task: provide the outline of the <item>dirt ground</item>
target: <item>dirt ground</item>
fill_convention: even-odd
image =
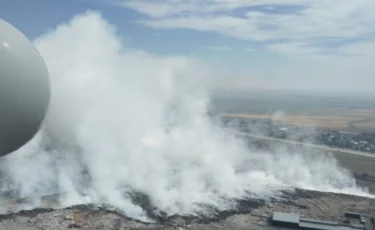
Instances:
[[[349,211],[365,213],[368,219],[375,215],[375,200],[372,199],[336,194],[297,190],[295,193],[285,193],[283,198],[266,203],[260,204],[248,202],[246,210],[232,211],[225,213],[221,213],[217,218],[208,220],[184,216],[173,216],[157,223],[144,223],[130,219],[116,212],[99,209],[88,206],[78,206],[59,210],[45,209],[41,209],[0,216],[0,229],[13,230],[19,230],[28,229],[35,230],[39,229],[50,230],[77,228],[88,230],[97,229],[109,230],[128,229],[177,229],[181,230],[186,229],[196,230],[211,229],[244,229],[278,229],[269,225],[269,218],[273,212],[277,211],[284,212],[290,212],[298,214],[302,217],[309,218],[332,221],[336,221],[344,212]]]
[[[160,229],[197,230],[210,229],[225,230],[229,229],[238,230],[252,229],[254,230],[267,229],[272,230],[281,229],[272,226],[269,222],[270,215],[275,211],[296,213],[301,215],[301,217],[332,221],[336,221],[344,212],[348,211],[357,212],[365,214],[369,222],[371,217],[375,217],[375,199],[339,194],[328,193],[312,191],[297,190],[294,192],[286,192],[278,199],[274,199],[268,202],[256,200],[249,200],[239,201],[237,209],[220,212],[213,218],[199,218],[188,216],[174,216],[166,218],[165,217],[158,219],[156,223],[143,223],[126,217],[119,213],[94,206],[77,206],[58,210],[44,208],[4,215],[0,215],[0,230],[24,230],[28,229],[35,230],[53,230],[78,228],[86,230],[101,229],[106,230],[129,229],[145,229],[156,230]],[[357,171],[354,175],[359,185],[368,187],[372,193],[375,193],[375,176],[369,174],[375,172],[375,158],[371,158],[364,156],[345,154],[339,152],[334,154],[340,164],[349,168],[349,169]]]
[[[270,225],[269,220],[270,215],[276,211],[297,213],[303,217],[324,220],[336,220],[346,211],[359,212],[365,214],[369,223],[371,217],[375,217],[375,199],[338,194],[310,191],[297,190],[293,192],[284,193],[281,197],[283,199],[274,199],[268,202],[257,200],[247,200],[239,201],[236,209],[217,213],[216,217],[210,218],[200,218],[188,216],[181,216],[163,217],[159,219],[154,223],[143,223],[129,218],[117,212],[93,206],[78,206],[62,209],[50,209],[47,207],[35,210],[18,212],[5,215],[0,215],[0,230],[24,230],[28,229],[35,230],[48,230],[71,229],[75,228],[87,230],[101,229],[106,230],[131,229],[149,229],[155,230],[160,229],[197,230],[210,229],[225,230],[229,229],[236,230],[246,230],[250,229],[255,230],[266,229],[273,230],[280,229]],[[339,164],[351,170],[359,185],[368,187],[371,192],[375,194],[375,158],[364,156],[333,152]]]
[[[315,116],[301,115],[281,115],[279,116],[267,114],[220,114],[223,116],[238,118],[265,119],[270,119],[276,121],[278,121],[297,126],[305,127],[326,128],[350,131],[350,130],[367,131],[375,130],[375,111],[369,110],[371,111],[354,110],[338,115]]]
[[[359,128],[362,129],[370,127],[375,127],[375,121],[364,121],[360,122],[354,122],[354,125]]]
[[[349,154],[341,152],[332,152],[332,153],[335,157],[336,158],[338,163],[343,167],[355,172],[371,174],[371,175],[375,175],[375,157],[370,157],[351,154]]]
[[[270,119],[275,121],[279,121],[298,126],[308,127],[325,128],[329,128],[342,129],[348,127],[349,122],[363,119],[359,117],[352,117],[346,116],[342,117],[332,116],[309,116],[295,115],[277,116],[271,115],[249,114],[221,114],[224,116],[239,118],[263,119]]]

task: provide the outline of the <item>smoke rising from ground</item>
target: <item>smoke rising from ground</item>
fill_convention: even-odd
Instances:
[[[277,154],[266,153],[249,150],[245,143],[215,124],[206,114],[209,106],[208,84],[211,80],[209,72],[196,61],[182,57],[161,57],[126,47],[110,25],[97,12],[86,12],[37,39],[35,43],[43,56],[50,71],[53,93],[50,110],[43,129],[33,141],[16,153],[6,157],[2,163],[14,186],[19,188],[22,196],[33,198],[58,191],[65,194],[61,201],[63,206],[82,203],[109,203],[132,217],[145,218],[143,210],[137,205],[132,203],[129,195],[133,190],[147,195],[155,206],[169,214],[205,212],[205,205],[212,205],[224,210],[231,205],[230,199],[248,196],[267,198],[274,196],[279,189],[295,187],[367,195],[366,191],[358,188],[348,172],[339,168],[331,157],[305,156],[289,153],[281,148]]]

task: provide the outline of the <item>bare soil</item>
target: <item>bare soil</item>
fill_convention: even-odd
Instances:
[[[346,211],[365,213],[368,219],[375,215],[375,200],[371,199],[339,194],[315,192],[311,191],[297,190],[292,193],[285,193],[281,199],[262,204],[256,201],[243,202],[242,209],[217,214],[217,218],[204,219],[188,216],[173,216],[155,223],[145,223],[128,218],[120,213],[97,208],[93,206],[78,206],[59,210],[47,209],[39,209],[0,216],[0,229],[9,230],[38,229],[53,230],[74,228],[78,228],[87,230],[92,229],[155,229],[193,229],[191,230],[209,229],[278,229],[269,225],[269,217],[275,211],[290,212],[299,214],[303,217],[324,220],[337,220]]]
[[[270,119],[274,121],[285,122],[283,123],[304,127],[310,127],[332,129],[343,130],[347,131],[352,129],[358,131],[368,131],[375,130],[375,111],[371,110],[348,110],[348,111],[339,115],[312,116],[306,115],[283,115],[261,114],[220,114],[223,116],[238,118],[263,119]]]

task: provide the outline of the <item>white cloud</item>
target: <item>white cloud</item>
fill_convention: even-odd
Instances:
[[[291,1],[269,0],[262,1],[250,0],[166,0],[163,1],[126,0],[122,5],[137,11],[152,18],[142,20],[138,21],[143,25],[157,29],[189,29],[193,30],[213,32],[243,40],[268,40],[287,39],[294,43],[309,42],[313,45],[318,39],[363,39],[371,32],[375,21],[375,1],[365,0],[332,0],[328,1],[324,0],[307,0]],[[262,6],[269,10],[272,8],[277,12],[277,6],[286,6],[292,7],[296,5],[305,7],[297,12],[293,12],[281,14],[270,14],[260,10],[251,10],[247,7]],[[232,10],[241,10],[245,15],[235,14]],[[308,46],[297,46],[301,48],[311,49]],[[291,50],[297,48],[290,46]],[[309,52],[313,50],[306,50]]]
[[[237,87],[260,87],[264,88],[339,91],[373,92],[373,76],[375,69],[373,63],[374,39],[373,26],[375,22],[375,1],[365,0],[294,0],[290,1],[284,0],[158,0],[151,1],[143,0],[117,1],[121,6],[132,9],[146,16],[137,22],[142,25],[159,30],[188,29],[200,32],[212,32],[234,39],[224,44],[214,44],[218,47],[238,47],[239,43],[244,45],[243,51],[252,51],[238,55],[244,60],[249,59],[248,66],[245,61],[238,62],[229,60],[235,58],[235,55],[224,57],[217,55],[214,60],[222,58],[227,59],[218,64],[224,69],[228,68],[225,75],[230,76],[218,83],[226,87],[233,85]],[[242,41],[236,44],[235,38]],[[254,65],[250,62],[259,63]]]
[[[343,47],[340,50],[339,48],[340,53],[351,55],[357,55],[361,56],[374,58],[375,56],[375,42],[361,42],[357,43],[353,43]]]
[[[302,54],[314,54],[325,51],[322,49],[317,47],[311,46],[309,44],[301,43],[297,43],[279,43],[271,44],[266,46],[266,51],[276,52],[283,53]]]
[[[229,46],[205,46],[204,48],[211,50],[218,51],[229,51],[233,49]]]
[[[284,2],[279,0],[265,0],[261,1],[253,0],[156,0],[152,1],[144,0],[127,0],[125,1],[118,1],[118,3],[122,2],[122,6],[133,9],[139,12],[152,17],[156,18],[160,18],[180,15],[183,14],[202,14],[223,12],[223,13],[242,8],[247,7],[269,5],[283,5],[288,4],[292,5],[297,4],[313,3],[315,1],[309,0],[289,0],[288,2]]]

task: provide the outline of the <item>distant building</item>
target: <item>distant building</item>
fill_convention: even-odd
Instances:
[[[285,227],[292,228],[298,228],[300,219],[300,216],[296,214],[288,213],[274,212],[272,218],[272,224],[275,226]]]
[[[300,223],[311,223],[324,225],[333,226],[337,226],[340,224],[336,221],[326,221],[311,219],[304,218],[300,218]]]
[[[334,225],[327,225],[323,223],[317,223],[319,222],[314,223],[310,222],[301,222],[299,225],[299,229],[310,230],[353,230],[349,227]],[[342,228],[343,227],[345,228]]]
[[[345,212],[344,215],[346,218],[360,219],[360,217],[363,216],[359,213],[351,212]]]
[[[358,213],[350,212],[345,212],[344,216],[349,219],[352,218],[350,219],[355,219],[359,221],[361,224],[365,224],[366,223],[366,219],[365,218],[362,214]]]
[[[272,225],[280,227],[296,229],[313,230],[354,230],[365,229],[363,224],[353,224],[349,226],[340,225],[339,222],[333,221],[325,221],[303,218],[302,218],[297,214],[290,213],[274,212],[271,221]],[[355,213],[347,212],[344,217],[350,218],[361,219],[361,214]]]

